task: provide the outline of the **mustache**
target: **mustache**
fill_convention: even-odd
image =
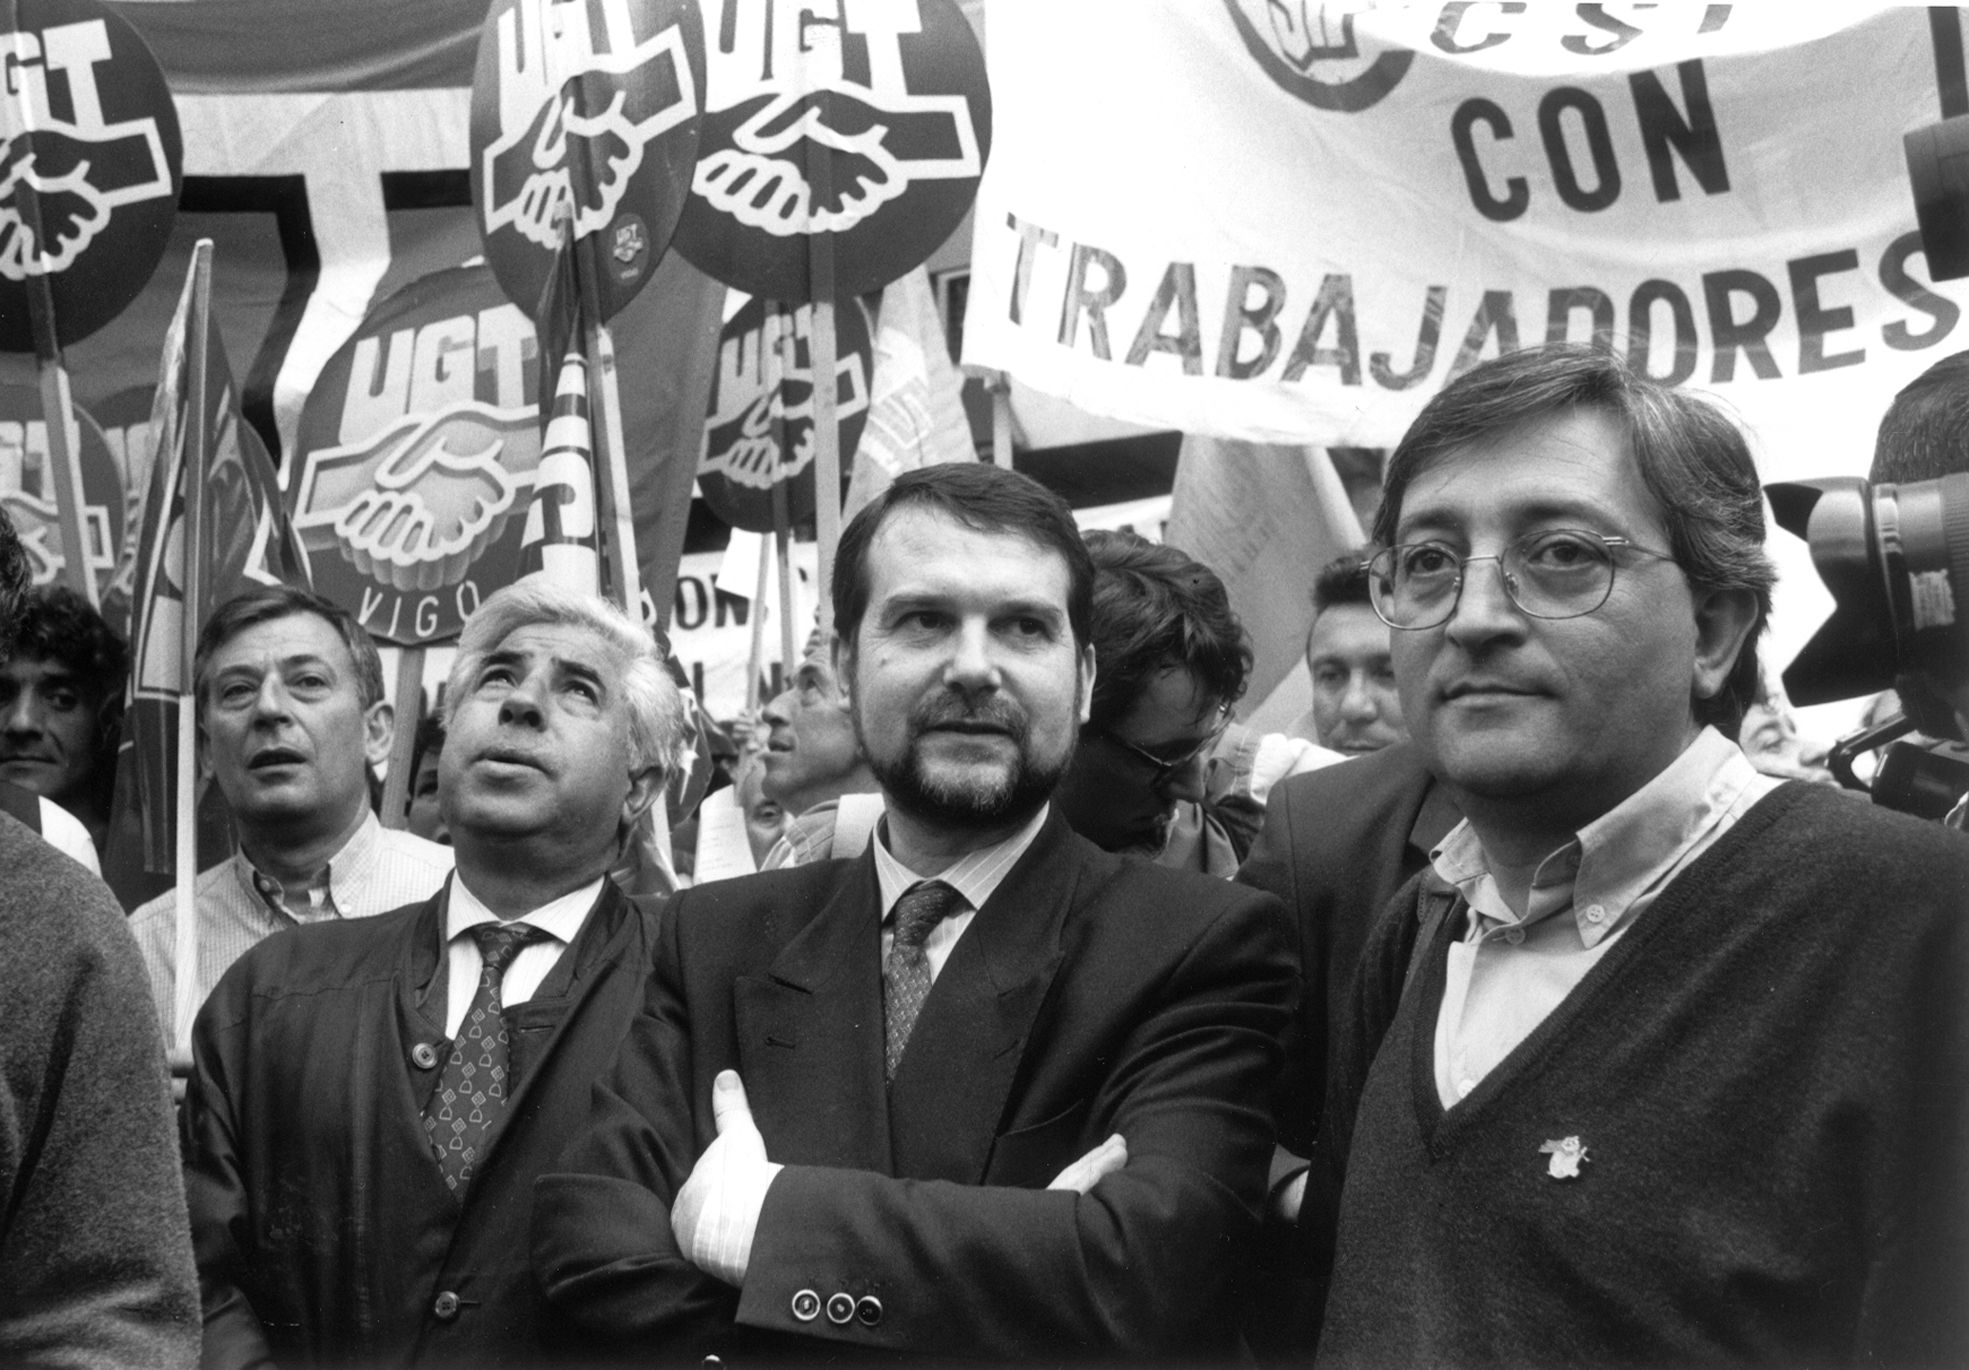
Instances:
[[[1029,720],[1023,709],[1001,696],[994,695],[972,700],[951,691],[928,698],[911,711],[910,720],[912,731],[917,733],[936,728],[966,725],[999,729],[1016,741],[1023,742],[1029,734]]]

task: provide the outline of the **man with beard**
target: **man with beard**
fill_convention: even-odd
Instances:
[[[1172,1355],[1202,1361],[1232,1354],[1228,1296],[1263,1202],[1271,1133],[1265,1101],[1295,982],[1279,907],[1268,895],[1106,854],[1072,832],[1048,798],[1070,763],[1096,674],[1088,636],[1092,567],[1066,505],[1026,478],[990,466],[945,465],[903,475],[848,526],[833,573],[838,658],[859,738],[888,803],[875,840],[862,855],[687,890],[672,902],[646,1007],[596,1098],[585,1133],[537,1190],[534,1270],[549,1298],[597,1339],[590,1353],[958,1354],[997,1359]]]

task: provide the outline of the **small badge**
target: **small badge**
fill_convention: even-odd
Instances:
[[[1580,1168],[1589,1158],[1587,1149],[1577,1135],[1558,1140],[1548,1140],[1541,1145],[1539,1153],[1549,1155],[1548,1174],[1551,1178],[1564,1180],[1579,1178]]]

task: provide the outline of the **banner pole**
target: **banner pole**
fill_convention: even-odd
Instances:
[[[841,534],[841,463],[837,409],[838,393],[834,247],[832,233],[814,233],[810,226],[806,235],[813,309],[809,346],[812,382],[812,429],[815,446],[815,481],[818,624],[823,643],[832,637],[833,608],[829,591],[835,550]],[[832,203],[832,151],[818,139],[808,138],[806,168],[811,193],[810,206]],[[815,92],[823,124],[829,119],[829,93],[824,90]]]
[[[30,321],[34,342],[49,460],[43,475],[43,494],[55,507],[63,564],[62,580],[93,608],[99,607],[97,587],[89,562],[84,496],[79,457],[80,433],[74,415],[71,389],[58,338],[51,280],[47,274],[29,269],[26,279]],[[23,220],[37,245],[44,241],[39,196],[25,177],[15,184]]]
[[[188,1057],[192,1024],[198,1005],[198,930],[194,895],[197,872],[196,719],[195,652],[201,621],[206,541],[204,493],[208,478],[208,362],[212,242],[202,238],[193,249],[191,314],[186,343],[186,429],[184,437],[180,650],[176,783],[174,787],[176,947],[174,965],[174,1045],[180,1058]]]
[[[988,385],[992,405],[993,463],[1002,468],[1011,469],[1013,465],[1011,408],[1010,403],[1010,383],[1008,374],[1002,371],[992,372]]]
[[[603,527],[609,531],[610,550],[607,591],[627,613],[642,620],[640,570],[634,531],[633,506],[626,472],[618,373],[610,328],[591,313],[587,341],[590,364],[591,430],[595,456],[602,469],[597,472],[596,487]],[[577,273],[582,273],[580,252],[576,253]]]
[[[385,828],[401,829],[407,826],[406,800],[415,778],[410,772],[416,733],[422,722],[422,683],[427,651],[422,645],[399,648],[394,694],[394,732],[383,791],[381,821]]]
[[[756,713],[760,705],[761,677],[764,666],[765,617],[774,543],[762,537],[759,544],[759,561],[754,592],[751,603],[750,644],[745,708],[748,715]]]
[[[789,428],[785,419],[785,390],[787,374],[792,369],[797,311],[778,301],[763,301],[763,312],[769,331],[776,339],[775,345],[761,357],[773,397],[768,406],[770,435],[781,469],[791,464]],[[782,677],[790,678],[795,668],[794,643],[794,605],[791,562],[790,505],[787,480],[776,476],[770,489],[773,542],[778,564]],[[776,320],[780,327],[769,326]]]

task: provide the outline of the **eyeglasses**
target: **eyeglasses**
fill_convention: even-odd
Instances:
[[[1534,531],[1514,540],[1499,554],[1467,557],[1438,542],[1403,544],[1383,550],[1366,563],[1372,606],[1383,622],[1400,631],[1433,628],[1449,621],[1459,603],[1467,566],[1481,560],[1497,561],[1506,592],[1513,604],[1530,616],[1554,621],[1591,614],[1607,602],[1615,579],[1615,550],[1672,562],[1672,555],[1642,547],[1623,537],[1611,537],[1578,528]]]
[[[1227,702],[1217,707],[1218,720],[1207,735],[1180,757],[1165,759],[1103,729],[1089,729],[1090,735],[1105,741],[1128,754],[1151,770],[1151,775],[1145,778],[1148,788],[1160,788],[1173,775],[1194,762],[1214,747],[1229,726],[1231,705]]]

